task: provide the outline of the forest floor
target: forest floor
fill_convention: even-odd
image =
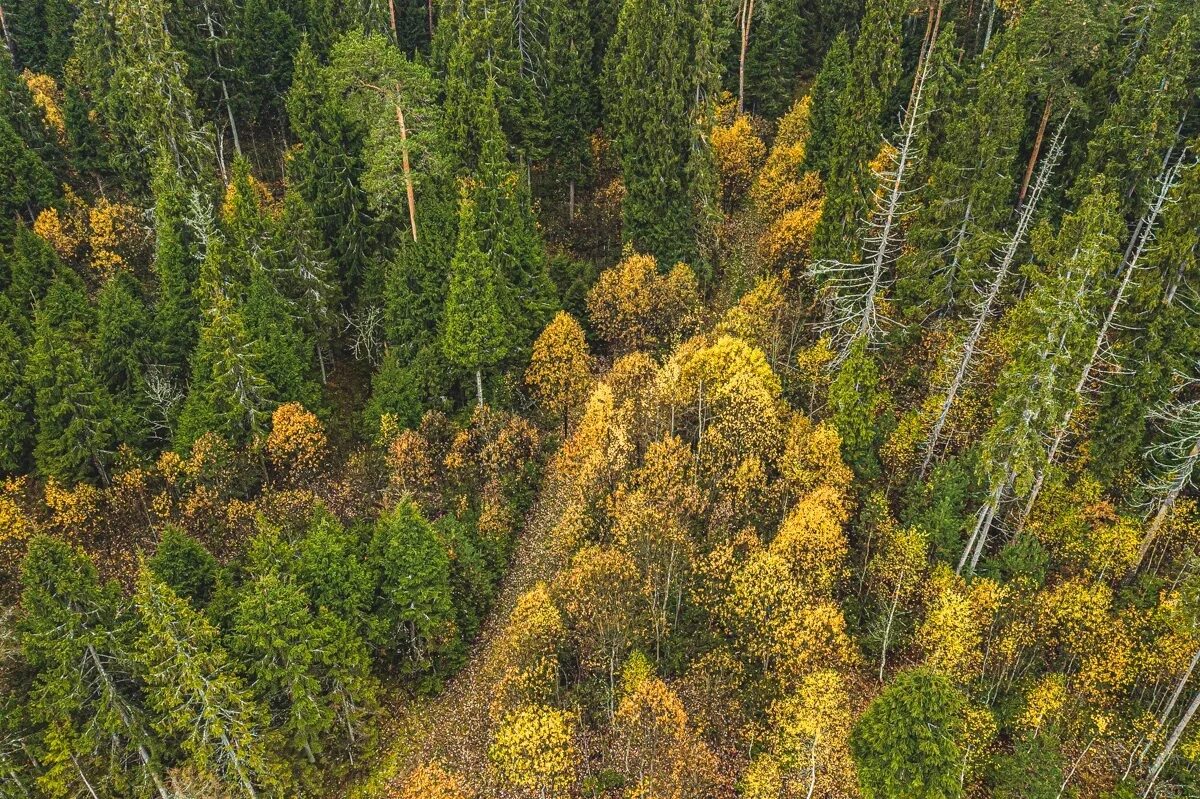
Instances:
[[[472,788],[492,788],[487,761],[490,728],[489,707],[494,691],[486,665],[519,597],[550,574],[553,557],[550,548],[551,535],[560,515],[554,480],[544,479],[537,499],[527,515],[506,574],[502,580],[492,608],[480,634],[471,647],[465,666],[448,680],[442,692],[433,697],[415,699],[398,695],[391,701],[386,699],[380,712],[379,751],[370,767],[353,779],[349,786],[332,794],[350,799],[384,799],[399,795],[408,775],[419,766],[435,761],[462,777]]]

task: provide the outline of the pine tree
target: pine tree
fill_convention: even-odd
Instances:
[[[142,440],[146,407],[145,369],[153,360],[153,325],[149,310],[141,295],[141,287],[128,271],[120,270],[110,277],[97,295],[97,323],[95,339],[95,370],[100,383],[113,399],[113,409],[117,415],[117,425],[127,443],[136,443]]]
[[[32,412],[32,393],[25,381],[26,346],[7,317],[12,314],[11,310],[7,313],[0,312],[0,470],[15,473],[21,471],[29,451],[33,435]],[[0,297],[0,306],[6,304],[6,298]]]
[[[250,336],[241,311],[222,293],[216,290],[210,300],[197,346],[192,357],[190,389],[181,414],[175,445],[184,449],[205,432],[214,432],[232,441],[244,441],[264,432],[271,411],[273,390],[266,378],[258,344]]]
[[[137,696],[136,667],[131,654],[131,628],[121,616],[119,591],[114,584],[102,585],[91,561],[81,550],[47,536],[31,540],[21,571],[23,619],[18,633],[23,655],[37,675],[31,691],[31,715],[53,729],[70,730],[73,762],[83,780],[111,779],[118,790],[127,769],[136,773],[135,781],[154,786],[162,799],[167,799],[149,731]],[[101,752],[115,745],[112,762],[87,754]]]
[[[320,512],[312,520],[305,535],[298,544],[295,571],[296,578],[307,594],[311,607],[317,610],[326,610],[358,632],[364,631],[368,613],[371,609],[374,587],[371,571],[363,560],[360,542],[336,518]]]
[[[321,740],[333,724],[333,715],[314,673],[314,623],[303,592],[277,569],[268,567],[244,584],[232,613],[231,652],[258,700],[272,711],[278,726],[295,750],[302,753],[309,763],[315,763],[317,753],[321,752]]]
[[[300,330],[306,340],[313,343],[323,377],[333,356],[333,337],[340,298],[333,280],[335,269],[328,251],[321,240],[317,224],[311,208],[296,189],[289,186],[284,196],[282,213],[277,227],[278,249],[282,257],[281,274],[278,279],[281,293],[291,304],[290,313],[297,318]]]
[[[0,184],[4,187],[0,197],[0,234],[8,235],[13,231],[13,218],[21,217],[31,222],[39,209],[49,204],[54,196],[55,181],[51,170],[41,155],[31,147],[19,131],[18,122],[7,108],[0,107]],[[8,56],[0,52],[0,62],[6,61]],[[0,64],[0,71],[9,69],[8,64]]]
[[[849,744],[858,770],[859,783],[865,799],[953,799],[964,795],[959,775],[963,760],[958,739],[963,727],[961,715],[967,701],[945,676],[927,669],[912,669],[899,674],[871,704],[855,724]]]
[[[831,419],[841,438],[843,455],[859,480],[868,482],[878,477],[880,470],[877,449],[880,433],[878,427],[882,398],[878,385],[879,375],[875,358],[867,349],[867,342],[861,339],[854,344],[829,388],[828,403],[832,412]]]
[[[1116,237],[1121,224],[1116,212],[1117,197],[1099,178],[1079,211],[1065,219],[1056,239],[1039,241],[1035,251],[1046,271],[1037,277],[1037,285],[1024,303],[1014,309],[1010,329],[1014,338],[1011,360],[997,381],[995,420],[983,440],[982,474],[988,493],[958,566],[960,572],[968,562],[973,571],[985,547],[992,522],[1007,496],[1027,497],[1047,459],[1045,438],[1060,426],[1075,402],[1074,388],[1090,354],[1100,315],[1098,299],[1102,297],[1106,279],[1114,274],[1121,258]]]
[[[506,287],[492,257],[481,250],[475,200],[465,195],[460,201],[458,241],[451,267],[449,286],[443,311],[441,344],[447,358],[457,367],[474,370],[478,405],[484,405],[482,369],[497,364],[509,352],[512,341],[512,327],[507,315]]]
[[[744,107],[769,118],[777,118],[787,111],[794,98],[798,77],[812,58],[811,16],[806,3],[799,0],[756,0],[750,5],[753,9],[745,69],[746,73]]]
[[[368,274],[373,248],[374,232],[366,195],[361,185],[363,132],[349,117],[343,105],[343,99],[328,92],[329,82],[319,67],[308,41],[303,40],[295,58],[292,84],[287,99],[289,124],[302,145],[291,153],[287,164],[289,184],[297,189],[318,222],[323,243],[338,268],[336,282],[343,297],[351,301],[359,295],[364,276]]]
[[[201,615],[163,583],[143,564],[138,574],[134,604],[141,627],[133,653],[140,666],[146,704],[153,717],[153,728],[159,735],[176,737],[196,768],[219,779],[229,790],[251,799],[270,794],[282,787],[271,753],[265,712],[233,670],[226,653],[220,644],[218,631]]]
[[[568,221],[575,220],[575,187],[586,178],[591,167],[590,138],[598,123],[599,100],[591,66],[593,48],[592,19],[586,3],[571,2],[567,0],[548,0],[545,14],[546,40],[544,67],[547,85],[546,108],[548,143],[548,161],[559,185],[566,182],[568,195]]]

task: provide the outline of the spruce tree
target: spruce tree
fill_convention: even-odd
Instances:
[[[203,609],[209,602],[217,585],[219,566],[213,555],[198,541],[174,525],[169,525],[162,530],[154,555],[147,560],[147,566],[157,579],[198,610]]]
[[[32,394],[25,380],[26,346],[5,313],[0,313],[0,470],[13,473],[21,471],[30,449],[33,431],[32,418]],[[5,298],[0,297],[0,305],[7,302]]]
[[[459,646],[451,596],[449,559],[433,528],[412,501],[405,501],[377,520],[368,549],[368,561],[378,576],[378,587],[372,621],[374,643],[403,674],[430,679]]]
[[[870,705],[854,726],[850,741],[850,748],[857,766],[859,785],[865,799],[955,799],[964,795],[960,774],[962,755],[959,738],[963,730],[962,714],[967,700],[944,675],[929,669],[912,669],[899,674]]]
[[[623,237],[639,251],[653,254],[662,265],[692,258],[697,229],[689,164],[694,144],[693,100],[699,66],[696,62],[697,30],[696,6],[685,0],[625,0],[622,5],[617,30],[610,43],[605,66],[605,126],[610,132],[622,166],[626,195],[622,205]]]
[[[364,169],[362,153],[364,131],[349,116],[343,106],[344,100],[328,91],[329,83],[319,66],[308,42],[304,39],[295,57],[292,83],[287,100],[289,124],[302,145],[291,153],[287,165],[289,185],[295,186],[318,222],[323,243],[338,269],[335,281],[343,297],[350,301],[357,298],[371,262],[375,234],[361,177]]]
[[[268,569],[263,573],[255,575],[242,586],[231,620],[230,651],[259,702],[271,710],[277,726],[287,738],[290,745],[313,764],[321,748],[321,740],[333,724],[333,714],[314,672],[314,623],[303,592],[288,578],[280,574],[277,569]]]
[[[451,262],[449,285],[442,317],[441,346],[447,358],[454,365],[474,372],[478,405],[484,405],[482,370],[501,362],[512,346],[513,329],[507,313],[508,308],[504,282],[491,255],[483,252],[480,247],[480,235],[475,200],[465,195],[460,201],[458,239],[454,256]]]
[[[97,297],[97,324],[95,336],[95,368],[97,377],[112,398],[118,428],[127,443],[135,444],[142,441],[147,399],[144,372],[154,359],[153,322],[137,281],[128,271],[118,270],[102,287]]]
[[[55,277],[65,266],[52,247],[47,242],[24,225],[18,225],[12,238],[11,252],[7,254],[8,279],[5,291],[19,319],[11,320],[14,324],[31,321],[33,310],[46,293]]]
[[[837,118],[829,151],[825,206],[812,243],[812,259],[850,263],[856,260],[858,253],[858,227],[865,219],[877,183],[869,167],[882,142],[884,118],[900,76],[902,28],[908,5],[900,0],[868,0],[866,12],[837,101]]]
[[[591,136],[598,123],[599,101],[591,64],[594,42],[591,28],[593,21],[586,3],[563,0],[548,0],[546,8],[546,44],[544,64],[547,85],[546,108],[546,123],[548,143],[548,162],[559,186],[566,184],[568,209],[568,219],[574,221],[575,187],[587,177],[591,166]]]
[[[134,646],[134,656],[139,665],[146,704],[153,721],[153,729],[160,735],[176,739],[192,763],[201,773],[213,775],[233,794],[254,799],[261,795],[271,795],[283,787],[271,750],[272,736],[268,733],[266,712],[233,670],[216,628],[152,573],[143,562],[138,575],[134,600],[140,631]]]
[[[177,447],[186,448],[203,433],[214,432],[236,442],[246,441],[263,432],[267,426],[273,402],[273,389],[265,377],[259,345],[249,334],[241,310],[220,291],[214,291],[205,312],[205,323],[192,359],[190,388],[183,407],[175,442]]]
[[[37,675],[31,690],[31,716],[51,728],[69,733],[72,759],[81,774],[92,771],[91,781],[105,780],[115,792],[125,785],[125,770],[135,774],[134,783],[152,787],[162,799],[168,799],[160,774],[160,766],[139,700],[136,665],[132,657],[132,628],[121,615],[119,590],[115,584],[102,585],[93,564],[84,552],[58,540],[40,536],[31,541],[21,569],[23,619],[18,633],[23,655]],[[108,751],[113,759],[93,756]]]
[[[69,483],[88,478],[108,482],[109,466],[118,438],[111,398],[84,358],[79,341],[71,339],[54,319],[55,314],[43,307],[36,315],[34,340],[26,365],[26,380],[33,394],[36,435],[33,457],[38,469],[43,474]]]
[[[181,375],[185,373],[198,334],[199,312],[194,292],[198,274],[192,239],[186,222],[189,200],[184,184],[175,172],[168,156],[164,153],[156,162],[152,183],[154,202],[155,238],[153,269],[157,282],[154,306],[154,325],[158,361]]]

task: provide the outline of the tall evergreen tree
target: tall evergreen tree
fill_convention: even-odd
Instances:
[[[599,100],[591,63],[593,47],[592,20],[586,3],[571,2],[567,0],[548,0],[546,7],[546,45],[544,63],[546,82],[546,125],[548,137],[548,161],[559,185],[567,184],[568,220],[574,219],[576,186],[586,178],[591,166],[591,136],[599,121]]]
[[[884,117],[899,79],[901,67],[902,24],[909,5],[899,0],[868,0],[866,12],[837,101],[837,117],[828,159],[828,176],[825,206],[813,240],[812,251],[813,259],[852,263],[858,255],[858,227],[865,219],[876,184],[870,165],[878,150],[884,133]]]
[[[138,574],[134,604],[141,627],[134,650],[144,684],[144,695],[157,734],[177,738],[191,762],[201,773],[213,775],[233,793],[253,799],[282,789],[282,781],[271,753],[266,714],[231,667],[217,630],[201,615],[163,583],[143,564]]]
[[[964,795],[960,774],[962,755],[959,739],[964,729],[962,715],[967,700],[944,675],[928,669],[912,669],[899,674],[871,704],[855,724],[850,741],[850,748],[857,766],[859,784],[865,799],[953,799]]]
[[[482,369],[495,365],[507,355],[512,345],[512,324],[506,312],[508,308],[504,282],[492,257],[480,248],[480,235],[475,200],[465,195],[460,201],[458,240],[451,266],[449,286],[443,311],[441,344],[447,358],[455,365],[474,372],[478,405],[484,405]]]
[[[694,106],[700,84],[708,80],[698,73],[705,65],[698,60],[699,5],[688,0],[625,0],[622,5],[617,30],[611,40],[605,66],[605,122],[621,161],[626,193],[622,206],[624,236],[638,251],[653,254],[662,265],[692,259],[697,231],[692,176],[688,171],[696,141]],[[647,74],[655,74],[655,81],[644,80]]]
[[[118,434],[111,398],[86,361],[80,347],[81,341],[72,339],[56,321],[51,309],[44,307],[36,314],[34,340],[26,365],[26,379],[33,393],[35,419],[37,430],[33,455],[37,467],[43,474],[68,482],[91,478],[108,481],[110,460],[115,450]]]
[[[168,156],[164,153],[156,163],[152,184],[154,199],[155,239],[153,269],[157,282],[154,310],[155,339],[158,349],[157,356],[161,363],[181,375],[186,372],[189,357],[195,346],[199,325],[199,312],[194,291],[198,277],[198,269],[191,236],[186,222],[189,201],[184,184],[175,172]]]
[[[168,799],[160,773],[161,768],[138,696],[137,669],[132,657],[132,629],[120,612],[120,592],[114,584],[102,585],[93,564],[81,550],[49,537],[37,537],[30,543],[21,571],[23,617],[19,633],[23,656],[37,674],[31,693],[31,714],[52,729],[71,731],[71,757],[82,780],[105,781],[113,791],[136,790],[137,783],[153,787],[160,799]],[[127,772],[136,775],[132,784],[125,783]],[[107,750],[113,759],[102,756]]]

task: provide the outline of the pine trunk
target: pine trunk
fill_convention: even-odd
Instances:
[[[1048,93],[1030,157],[1024,175],[1018,198],[1018,207],[1023,204],[1035,167],[1053,106],[1053,93]]]

